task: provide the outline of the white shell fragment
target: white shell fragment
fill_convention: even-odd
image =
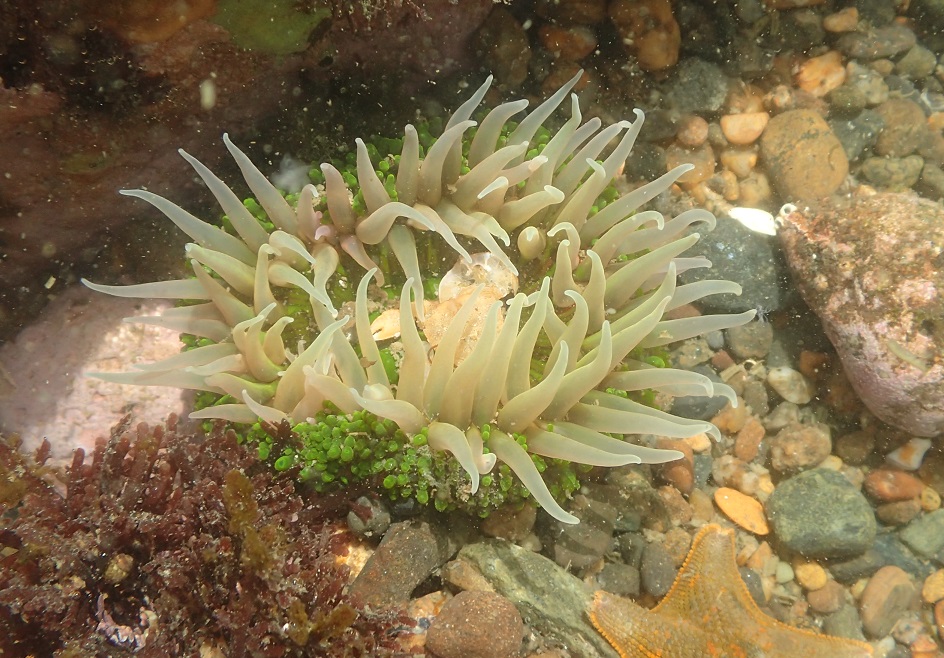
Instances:
[[[907,471],[913,471],[918,469],[921,465],[926,452],[930,449],[932,442],[930,439],[918,438],[913,438],[909,441],[886,455],[886,462],[891,465]]]
[[[370,328],[374,340],[381,341],[397,337],[400,335],[400,312],[398,308],[392,308],[386,310],[382,313],[371,323]]]
[[[727,212],[728,216],[737,221],[746,228],[754,232],[772,236],[776,235],[777,231],[776,223],[772,214],[766,211],[760,209],[747,207],[733,207]]]
[[[484,284],[488,288],[493,288],[499,297],[504,297],[518,291],[518,277],[493,254],[489,252],[471,254],[471,263],[459,258],[455,266],[444,275],[439,285],[438,297],[440,302],[458,298],[468,290],[480,284]]]

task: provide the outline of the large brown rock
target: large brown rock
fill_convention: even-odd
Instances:
[[[889,193],[822,203],[816,207],[799,209],[784,216],[779,235],[796,282],[806,302],[818,316],[837,351],[851,383],[871,411],[885,422],[919,436],[931,437],[944,434],[944,210],[941,205],[909,194]]]
[[[792,110],[781,114],[770,120],[760,141],[761,151],[770,178],[783,200],[788,202],[813,201],[826,197],[835,192],[843,182],[849,171],[848,159],[839,140],[824,119],[813,110]]]

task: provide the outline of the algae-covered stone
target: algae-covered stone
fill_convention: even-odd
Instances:
[[[869,503],[861,493],[840,473],[825,469],[814,469],[799,474],[781,483],[767,501],[766,512],[778,539],[788,548],[807,557],[848,557],[858,555],[866,551],[875,539],[877,525]]]
[[[923,557],[936,561],[940,564],[944,564],[944,509],[939,509],[914,520],[901,531],[901,540],[917,553]]]

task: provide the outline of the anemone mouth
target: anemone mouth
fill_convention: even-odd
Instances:
[[[683,255],[699,241],[692,225],[714,226],[714,216],[702,210],[687,211],[667,222],[659,213],[638,208],[670,187],[687,169],[684,165],[619,198],[606,194],[632,147],[645,116],[603,127],[598,119],[583,122],[576,96],[571,94],[571,115],[553,135],[541,127],[569,95],[580,74],[514,125],[508,122],[528,104],[520,100],[495,107],[478,123],[470,119],[490,85],[491,77],[450,117],[440,138],[422,145],[416,128],[407,125],[394,169],[377,168],[364,141],[357,140],[355,173],[322,164],[323,186],[308,185],[296,196],[285,197],[224,134],[224,139],[257,203],[257,214],[197,159],[180,151],[215,196],[229,221],[225,230],[202,221],[172,202],[143,190],[121,191],[154,205],[194,240],[186,248],[194,278],[125,286],[85,285],[109,295],[174,298],[187,303],[158,317],[127,319],[170,327],[197,338],[190,350],[130,373],[94,374],[103,379],[130,384],[176,386],[214,393],[218,401],[191,416],[244,423],[311,420],[327,407],[348,415],[366,412],[410,435],[422,435],[431,450],[450,454],[466,473],[471,495],[498,461],[510,468],[542,507],[562,522],[578,522],[554,498],[534,463],[540,457],[596,466],[668,461],[681,454],[632,445],[624,437],[637,433],[681,437],[718,432],[708,423],[676,417],[631,400],[632,392],[651,389],[682,395],[724,395],[737,404],[731,389],[686,371],[653,367],[640,359],[640,351],[749,321],[754,312],[665,321],[663,313],[706,295],[740,290],[736,284],[717,280],[677,287],[676,276],[681,269],[709,266],[706,260]]]

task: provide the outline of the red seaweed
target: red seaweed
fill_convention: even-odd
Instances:
[[[205,437],[179,432],[174,417],[164,427],[132,426],[126,419],[88,455],[77,449],[71,465],[59,473],[43,465],[49,450],[41,447],[33,458],[18,451],[16,440],[0,437],[0,629],[0,656],[138,655],[143,657],[175,655],[377,657],[406,655],[398,646],[398,631],[413,625],[401,610],[367,610],[345,595],[349,572],[338,559],[346,552],[350,537],[340,518],[340,507],[307,497],[296,489],[293,472],[275,473],[236,440],[234,433],[217,430]]]

